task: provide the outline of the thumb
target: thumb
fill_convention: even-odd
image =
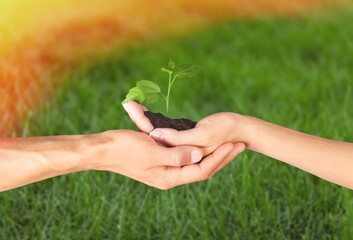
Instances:
[[[143,105],[137,104],[139,103],[132,101],[130,101],[126,103],[123,103],[123,106],[125,110],[128,114],[131,119],[139,129],[143,132],[148,133],[152,131],[153,130],[153,126],[150,121],[144,114],[144,112],[146,109]]]
[[[170,166],[179,167],[187,165],[196,163],[202,160],[203,156],[201,149],[191,146],[177,146],[179,147],[165,148],[164,149],[164,146],[160,152],[160,156],[163,160],[165,166]],[[156,163],[160,165],[161,162]]]
[[[174,129],[168,128],[158,128],[154,130],[150,133],[150,136],[157,142],[172,146],[188,145],[199,146],[205,139],[203,131],[199,131],[201,130],[196,126],[195,128],[188,130],[178,131]]]

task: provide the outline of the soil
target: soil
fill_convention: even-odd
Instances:
[[[156,113],[148,111],[143,112],[147,118],[149,118],[150,121],[154,127],[155,128],[172,128],[178,130],[178,131],[191,129],[195,127],[197,123],[189,119],[179,118],[181,119],[172,119],[167,117],[160,113]]]

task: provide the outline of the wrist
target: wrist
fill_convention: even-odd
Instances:
[[[232,118],[233,126],[235,131],[231,131],[234,132],[234,136],[232,136],[232,141],[235,142],[243,142],[247,147],[251,145],[251,140],[253,137],[254,130],[256,123],[258,120],[256,118],[249,116],[239,114],[235,113],[232,113]]]
[[[113,168],[117,171],[122,168],[119,159],[121,159],[120,154],[124,154],[124,150],[128,150],[131,146],[127,144],[128,132],[130,131],[124,130],[112,130],[104,132],[95,134],[87,135],[85,141],[84,146],[86,146],[83,155],[85,156],[86,160],[81,166],[87,170],[106,170],[108,171]]]

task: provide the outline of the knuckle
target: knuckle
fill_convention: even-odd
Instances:
[[[102,143],[102,144],[106,143],[110,143],[115,142],[116,138],[117,140],[117,135],[115,130],[111,130],[103,132],[98,135],[100,137],[96,138],[95,137],[95,142]]]
[[[160,190],[168,190],[172,188],[173,187],[169,184],[162,182],[163,183],[159,183],[155,186]]]
[[[156,186],[155,187],[161,190],[168,190],[176,186],[177,186],[176,182],[174,178],[175,178],[172,173],[170,175],[162,177],[159,178],[155,183]]]
[[[132,131],[126,130],[108,130],[101,133],[101,135],[108,141],[115,141],[119,139],[122,134],[124,134],[125,139],[127,137],[131,138],[132,137],[131,132],[132,134]]]
[[[202,173],[200,176],[200,181],[204,181],[210,178],[210,174],[208,173]]]
[[[174,166],[181,166],[183,163],[183,158],[181,153],[177,152],[176,152],[172,155],[172,159]]]

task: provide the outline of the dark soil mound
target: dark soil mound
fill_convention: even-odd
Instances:
[[[154,113],[149,111],[145,111],[144,113],[147,118],[149,118],[150,121],[154,127],[155,128],[172,128],[178,130],[178,131],[191,129],[195,127],[197,123],[189,119],[183,119],[185,118],[177,119],[171,119],[167,117],[160,113]]]

